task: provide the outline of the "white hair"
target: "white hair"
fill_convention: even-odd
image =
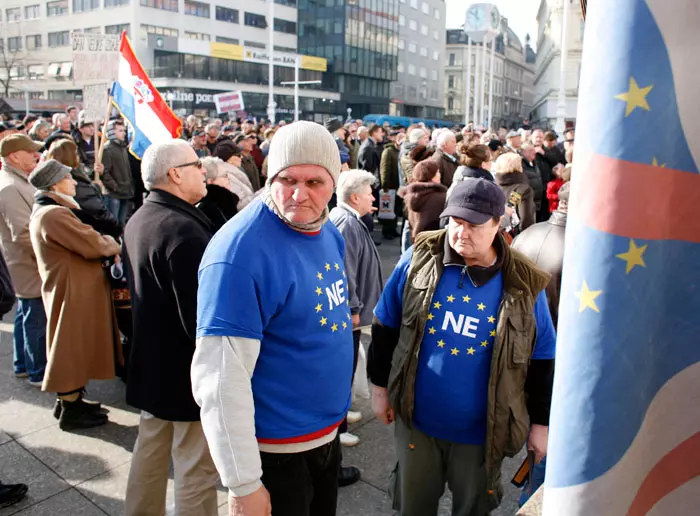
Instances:
[[[217,124],[212,122],[212,123],[207,124],[205,127],[205,132],[208,133],[211,129],[215,129],[219,130],[221,128]]]
[[[349,202],[351,194],[359,194],[362,188],[367,185],[372,186],[376,181],[375,176],[371,173],[363,170],[353,169],[341,173],[336,186],[336,193],[339,200],[343,202]]]
[[[201,160],[206,173],[206,180],[214,180],[219,177],[223,177],[228,175],[227,171],[224,167],[224,161],[217,157],[213,157],[209,156],[211,157],[206,157]]]
[[[456,140],[456,136],[448,129],[439,134],[437,138],[437,149],[443,149],[449,140]]]
[[[357,134],[358,136],[361,134],[367,134],[368,132],[368,128],[365,126],[360,126],[357,130]]]
[[[152,190],[155,186],[163,184],[168,181],[168,170],[182,164],[186,149],[192,149],[189,143],[180,139],[174,139],[163,143],[153,144],[145,151],[141,165],[141,173],[143,182],[145,187],[148,191]]]

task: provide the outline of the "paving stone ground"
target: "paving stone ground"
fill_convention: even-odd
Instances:
[[[88,388],[91,398],[101,401],[110,411],[108,424],[103,427],[70,433],[61,431],[51,413],[54,397],[28,385],[26,381],[14,378],[12,371],[12,318],[8,315],[0,325],[0,479],[7,483],[23,482],[29,485],[29,495],[23,502],[9,508],[0,509],[0,516],[15,514],[23,516],[122,516],[123,502],[132,451],[138,428],[138,411],[126,405],[124,384],[119,380],[91,382]],[[344,464],[359,466],[364,477],[356,485],[340,489],[338,516],[377,516],[394,514],[386,491],[387,480],[395,460],[392,435],[393,427],[381,424],[372,416],[369,401],[360,399],[354,408],[363,412],[363,419],[350,430],[361,437],[360,446],[344,450]],[[377,240],[384,244],[379,247],[386,278],[399,258],[398,241],[387,242],[376,235]],[[515,514],[518,491],[506,484],[506,499],[493,516],[506,516]],[[522,460],[520,456],[504,464],[503,479],[510,479]],[[440,516],[449,516],[450,496],[447,492],[441,503]],[[219,488],[220,515],[227,515],[225,489]],[[168,507],[172,502],[173,484],[171,478],[168,489]]]

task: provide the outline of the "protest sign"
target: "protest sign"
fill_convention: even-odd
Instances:
[[[213,99],[218,113],[227,113],[241,111],[245,110],[242,93],[239,90],[215,95],[214,94]]]
[[[71,37],[73,52],[73,80],[83,83],[98,82],[102,83],[117,80],[119,62],[119,54],[120,36],[86,33],[72,32]]]

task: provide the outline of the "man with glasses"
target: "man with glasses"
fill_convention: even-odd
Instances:
[[[190,377],[190,368],[195,345],[197,285],[197,269],[212,234],[211,222],[195,206],[207,193],[202,164],[192,147],[185,141],[178,139],[150,146],[143,156],[141,171],[145,187],[150,193],[143,205],[128,222],[124,235],[125,257],[129,265],[133,321],[133,335],[127,386],[127,403],[142,410],[138,438],[135,444],[126,492],[125,511],[126,516],[164,514],[166,491],[171,455],[174,466],[176,514],[217,515],[216,483],[218,478],[202,429],[198,407],[193,398]]]

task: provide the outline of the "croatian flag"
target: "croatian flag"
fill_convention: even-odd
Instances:
[[[118,80],[112,84],[111,93],[114,104],[131,126],[133,136],[130,147],[131,152],[140,159],[151,144],[170,140],[179,137],[181,129],[181,122],[172,111],[156,89],[143,69],[133,50],[125,32],[121,34]]]
[[[588,0],[580,89],[571,205],[568,221],[543,514],[547,516],[674,516],[700,514],[700,173],[700,103],[696,100],[700,73],[700,9],[696,0]]]

